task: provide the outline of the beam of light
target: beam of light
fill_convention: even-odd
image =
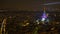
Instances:
[[[60,4],[60,2],[54,2],[52,3],[47,3],[42,5],[49,5]]]

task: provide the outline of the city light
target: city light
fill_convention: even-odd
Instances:
[[[45,21],[45,17],[44,19],[43,17],[41,21]]]

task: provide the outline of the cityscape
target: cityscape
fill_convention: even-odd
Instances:
[[[60,0],[1,0],[0,3],[0,34],[60,34]]]

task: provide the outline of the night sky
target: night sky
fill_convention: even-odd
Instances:
[[[0,8],[12,8],[22,10],[39,10],[41,5],[42,4],[52,2],[58,2],[60,0],[0,0]]]

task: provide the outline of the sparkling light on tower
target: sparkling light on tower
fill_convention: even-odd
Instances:
[[[41,21],[45,21],[45,20],[47,17],[45,10],[45,7],[44,10]]]

